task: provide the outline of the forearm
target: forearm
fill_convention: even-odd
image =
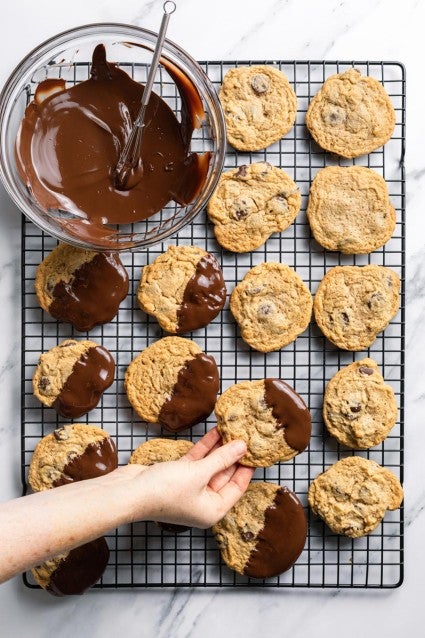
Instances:
[[[17,499],[0,505],[0,583],[51,557],[99,537],[120,525],[133,520],[134,514],[134,492],[131,479],[140,468],[123,468],[103,477],[68,485]],[[144,508],[143,496],[137,494],[137,511],[140,518],[149,518],[148,502]]]

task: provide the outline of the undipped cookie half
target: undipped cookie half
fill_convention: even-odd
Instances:
[[[106,474],[117,468],[118,464],[116,445],[107,432],[92,425],[76,424],[70,424],[57,429],[40,440],[36,447],[30,464],[28,480],[31,487],[34,491],[41,491],[77,481],[93,478]]]
[[[294,220],[300,209],[301,203],[301,195],[295,182],[282,170],[266,162],[261,162],[248,165],[243,165],[222,174],[217,187],[208,204],[208,215],[214,225],[214,230],[218,243],[226,249],[238,253],[251,251],[261,246],[273,233],[285,230]]]
[[[242,66],[228,71],[225,76],[219,94],[225,117],[228,142],[238,150],[247,151],[261,150],[282,138],[293,126],[296,118],[297,102],[295,93],[284,74],[276,68],[265,65],[255,65],[251,66]]]
[[[141,309],[147,313],[156,317],[161,327],[168,332],[178,334],[198,329],[207,325],[214,319],[223,307],[226,299],[226,288],[221,268],[216,258],[211,254],[196,246],[170,246],[167,251],[155,259],[153,263],[143,268],[137,296]]]
[[[230,298],[230,309],[240,327],[242,339],[253,348],[262,352],[278,350],[295,340],[297,336],[305,330],[310,322],[313,303],[311,293],[303,281],[292,268],[284,264],[271,262],[261,264],[251,269],[233,291]]]
[[[396,399],[393,389],[385,383],[374,360],[367,358],[351,364],[336,373],[329,382],[326,388],[323,409],[323,417],[328,430],[341,444],[357,449],[366,449],[379,444],[386,438],[396,422],[398,412]]]
[[[307,523],[304,510],[296,495],[285,487],[263,482],[250,483],[244,494],[223,519],[212,528],[220,549],[222,558],[230,568],[241,574],[256,578],[266,578],[276,576],[289,569],[299,557],[305,544],[307,531]]]
[[[98,325],[111,321],[117,313],[120,303],[127,296],[129,285],[128,275],[117,253],[100,253],[75,247],[67,244],[59,244],[43,261],[37,268],[35,282],[35,289],[40,306],[54,318],[72,324],[78,331],[87,331]]]
[[[131,456],[129,464],[139,464],[147,466],[163,462],[180,460],[194,445],[191,441],[185,440],[177,440],[157,438],[149,440],[143,443],[136,448]],[[173,533],[181,533],[190,529],[190,527],[176,524],[157,522],[160,528]]]
[[[219,376],[217,366],[213,357],[205,354],[195,342],[181,337],[166,337],[154,343],[143,351],[130,363],[125,375],[125,387],[129,401],[139,416],[144,420],[151,423],[159,423],[170,431],[174,432],[191,427],[207,418],[213,410],[219,387]]]
[[[398,478],[391,472],[374,461],[357,456],[353,456],[338,461],[315,479],[310,486],[308,496],[309,503],[314,513],[321,517],[333,532],[353,538],[360,537],[368,534],[380,524],[387,510],[394,510],[400,507],[403,497],[403,491]]]
[[[369,153],[386,143],[390,138],[394,130],[396,118],[394,108],[389,97],[382,84],[374,78],[367,76],[362,76],[359,70],[353,68],[341,74],[337,74],[328,78],[311,102],[306,115],[306,125],[316,142],[324,149],[347,158],[352,158]]]
[[[44,589],[55,596],[78,595],[82,594],[99,580],[105,571],[109,558],[109,550],[106,539],[102,537],[59,555],[33,568],[32,573],[37,583]]]
[[[317,324],[328,339],[340,348],[347,350],[356,351],[368,348],[375,340],[379,332],[383,331],[399,309],[399,297],[400,281],[398,275],[392,270],[386,267],[375,265],[361,266],[337,266],[328,271],[319,285],[314,300],[314,313]]]
[[[33,378],[33,387],[35,396],[45,405],[54,408],[61,415],[67,418],[77,418],[93,409],[98,403],[102,394],[113,382],[115,369],[115,364],[112,356],[108,350],[92,341],[78,341],[69,339],[62,342],[45,353],[41,354]]]
[[[307,210],[307,214],[314,237],[317,242],[329,250],[350,254],[362,254],[371,252],[384,245],[390,238],[394,232],[396,221],[395,211],[389,200],[388,189],[384,179],[372,169],[360,166],[342,167],[335,166],[324,168],[318,172],[311,185]]]
[[[268,467],[279,461],[287,461],[305,449],[309,443],[311,434],[311,415],[302,398],[286,383],[278,379],[265,379],[257,381],[249,381],[236,384],[227,389],[218,399],[215,408],[218,430],[222,437],[224,443],[237,439],[243,439],[247,445],[247,452],[239,462],[243,465],[255,467]]]

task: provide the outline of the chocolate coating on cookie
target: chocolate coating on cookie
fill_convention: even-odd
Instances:
[[[112,471],[118,467],[117,449],[114,442],[110,437],[106,437],[98,442],[88,444],[83,453],[72,458],[63,468],[60,477],[53,482],[53,487],[57,487],[63,485],[104,475]],[[56,430],[54,434],[60,437],[60,430]]]
[[[255,546],[250,555],[243,574],[256,578],[266,578],[276,576],[289,569],[294,563],[302,552],[306,540],[307,528],[307,522],[303,507],[295,494],[285,487],[277,489],[273,503],[266,509],[264,526],[258,534]]]
[[[219,388],[219,379],[218,370],[214,358],[203,353],[199,353],[185,364],[179,372],[177,380],[170,397],[163,405],[159,414],[159,422],[170,431],[175,432],[191,427],[208,417],[213,410]]]
[[[309,410],[300,396],[287,384],[283,381],[278,379],[265,379],[264,383],[265,387],[264,397],[267,405],[272,408],[272,415],[276,419],[278,428],[283,430],[283,435],[288,445],[292,448],[300,452],[304,450],[310,442],[311,430],[311,416]]]
[[[188,282],[184,291],[182,304],[177,311],[177,332],[178,334],[198,329],[207,325],[214,319],[223,307],[226,299],[226,286],[224,280],[222,271],[216,258],[212,255],[208,253],[201,258],[196,266],[196,271],[192,278]]]
[[[53,404],[53,406],[60,415],[69,418],[78,418],[93,409],[97,404],[102,394],[112,383],[114,378],[115,366],[114,360],[108,350],[100,346],[96,346],[87,350],[75,363],[71,373]]]
[[[90,331],[94,326],[111,321],[116,314],[120,303],[127,295],[129,286],[128,275],[118,255],[111,253],[97,253],[92,260],[84,262],[74,273],[71,280],[67,282],[59,280],[51,292],[53,300],[47,311],[55,318],[71,324],[79,331]]]
[[[110,553],[105,537],[101,537],[72,550],[66,555],[60,558],[55,566],[55,559],[33,569],[33,573],[38,583],[54,596],[81,595],[101,578],[106,568]]]

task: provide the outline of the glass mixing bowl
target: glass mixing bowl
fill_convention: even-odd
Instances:
[[[37,85],[43,80],[50,78],[64,78],[68,86],[89,78],[92,52],[98,43],[105,44],[108,60],[116,63],[137,81],[145,83],[152,52],[142,47],[154,48],[157,34],[141,28],[122,24],[103,23],[84,26],[64,32],[45,42],[28,54],[11,74],[0,96],[0,176],[9,195],[22,212],[44,231],[60,240],[85,248],[96,250],[127,250],[144,247],[163,241],[193,220],[207,202],[215,187],[223,166],[226,145],[225,126],[222,110],[214,87],[198,63],[177,45],[167,39],[164,44],[163,55],[176,66],[197,88],[205,110],[206,117],[200,128],[194,131],[190,150],[201,153],[207,151],[212,154],[206,179],[195,200],[185,207],[171,201],[163,210],[148,219],[131,225],[112,226],[110,235],[99,246],[94,239],[88,239],[66,223],[68,213],[58,210],[43,210],[35,200],[17,172],[14,150],[17,133],[27,105],[32,99]],[[179,117],[181,102],[176,86],[164,67],[160,65],[153,90],[162,97]]]

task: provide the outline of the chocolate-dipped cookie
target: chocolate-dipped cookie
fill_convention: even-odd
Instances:
[[[156,317],[161,327],[168,332],[178,334],[188,332],[205,326],[213,320],[223,307],[226,299],[226,287],[218,260],[211,254],[196,246],[170,246],[167,251],[156,258],[153,263],[143,268],[137,296],[141,309],[147,313]]]
[[[299,557],[305,544],[307,532],[307,523],[304,510],[297,496],[286,487],[264,482],[256,482],[250,484],[245,493],[220,522],[213,526],[212,530],[219,545],[222,558],[230,568],[241,574],[256,578],[267,578],[276,576],[289,569]]]
[[[106,431],[91,425],[71,424],[60,427],[41,439],[35,449],[30,465],[28,479],[31,488],[35,491],[41,491],[78,481],[92,478],[106,474],[117,468],[118,464],[117,450],[114,442]]]
[[[191,427],[207,418],[213,410],[219,387],[219,376],[217,366],[213,357],[205,354],[194,341],[178,337],[166,337],[154,343],[144,350],[130,363],[125,375],[125,387],[129,401],[139,416],[144,420],[151,423],[159,423],[172,432],[176,432]]]
[[[218,429],[224,443],[242,438],[247,444],[247,452],[239,462],[243,465],[254,467],[268,467],[279,461],[287,461],[305,449],[309,443],[311,434],[311,415],[302,398],[284,381],[272,378],[255,381],[248,381],[236,384],[227,389],[218,399],[215,408]]]
[[[99,253],[60,243],[43,261],[37,268],[35,282],[35,289],[40,306],[54,318],[72,324],[78,331],[87,331],[98,325],[111,321],[117,313],[120,303],[127,296],[129,284],[128,274],[117,253]]]
[[[44,589],[55,596],[76,595],[82,594],[96,583],[102,577],[108,562],[110,553],[105,537],[101,537],[74,549],[59,555],[33,568],[32,573],[37,583]]]
[[[157,438],[146,441],[137,447],[132,454],[129,463],[132,464],[139,464],[147,466],[163,462],[179,460],[183,456],[195,445],[191,441],[185,440],[178,440]],[[181,533],[190,529],[190,527],[181,525],[156,521],[157,525],[163,530],[174,533]]]
[[[45,405],[53,408],[62,416],[68,418],[78,418],[90,411],[97,405],[103,392],[112,384],[114,378],[115,364],[112,356],[108,350],[92,341],[79,341],[68,339],[41,355],[33,377],[33,387],[35,396]]]

